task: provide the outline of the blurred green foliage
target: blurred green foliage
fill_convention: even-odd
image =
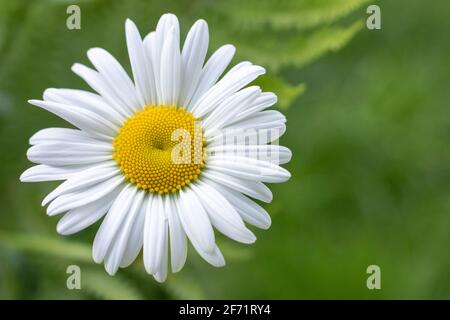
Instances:
[[[450,155],[448,144],[450,133],[449,100],[449,44],[443,32],[449,29],[448,4],[438,2],[428,5],[418,0],[408,2],[378,1],[382,11],[382,30],[370,31],[364,28],[366,0],[234,0],[132,1],[0,0],[0,198],[0,298],[56,299],[101,298],[109,299],[172,298],[202,299],[208,298],[450,298],[450,255],[446,255],[446,243],[450,241]],[[266,207],[274,219],[270,231],[255,231],[259,241],[250,247],[219,238],[228,265],[220,270],[205,264],[191,248],[186,268],[161,285],[146,274],[140,260],[111,277],[91,261],[91,245],[98,224],[70,238],[57,235],[55,229],[57,218],[48,218],[39,203],[57,183],[21,184],[18,180],[20,173],[30,165],[25,156],[29,137],[40,128],[68,125],[55,116],[28,105],[26,99],[39,98],[46,87],[89,88],[69,70],[74,62],[88,63],[85,53],[88,48],[98,46],[107,49],[129,68],[124,36],[124,21],[128,17],[135,21],[143,34],[153,29],[159,16],[167,11],[177,14],[184,34],[196,19],[205,18],[210,26],[211,50],[227,42],[237,46],[237,56],[233,61],[248,60],[267,66],[268,74],[258,81],[265,90],[277,92],[288,121],[288,131],[280,142],[293,150],[293,159],[287,166],[293,176],[287,184],[272,186],[275,201]],[[78,2],[82,11],[82,30],[66,30],[66,6]],[[369,291],[366,287],[366,267],[377,263],[382,269],[382,291]],[[66,289],[66,267],[71,264],[81,265],[83,291]],[[325,53],[339,49],[337,53],[323,57]]]

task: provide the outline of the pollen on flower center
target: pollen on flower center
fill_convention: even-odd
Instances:
[[[205,155],[203,134],[200,126],[192,114],[182,108],[164,106],[148,106],[137,112],[125,121],[113,143],[114,149],[114,158],[128,181],[143,189],[162,194],[170,192],[175,192],[192,181],[197,179],[204,165]]]

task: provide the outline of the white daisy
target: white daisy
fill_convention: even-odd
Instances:
[[[77,129],[59,128],[43,129],[32,136],[27,154],[29,160],[37,164],[24,172],[19,179],[25,182],[66,180],[42,200],[49,216],[64,214],[57,226],[57,231],[65,236],[86,228],[105,216],[93,243],[93,259],[98,263],[104,262],[106,271],[111,275],[134,262],[142,247],[145,270],[161,282],[166,279],[169,259],[173,273],[181,270],[187,257],[187,239],[206,261],[217,267],[225,265],[224,257],[216,244],[213,227],[230,238],[243,243],[253,243],[256,238],[243,222],[266,229],[272,222],[266,211],[247,196],[266,202],[272,201],[272,193],[263,182],[283,182],[290,178],[290,173],[277,164],[289,162],[291,155],[289,149],[271,143],[284,133],[286,119],[280,112],[266,109],[277,102],[274,93],[262,92],[258,86],[245,87],[265,71],[262,67],[243,61],[232,68],[219,80],[234,55],[235,49],[232,45],[221,46],[204,64],[209,39],[207,22],[198,19],[189,32],[180,52],[179,20],[172,14],[165,14],[160,19],[155,30],[142,39],[134,23],[126,21],[126,39],[134,81],[130,79],[123,67],[105,49],[91,48],[87,54],[96,70],[77,63],[71,69],[89,84],[96,93],[70,89],[46,89],[41,100],[29,100],[30,103],[53,113],[74,125]],[[262,160],[260,154],[271,154]]]

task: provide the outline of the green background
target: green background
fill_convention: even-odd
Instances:
[[[450,298],[450,173],[449,54],[450,6],[444,1],[367,1],[363,0],[201,1],[19,1],[0,0],[0,299],[141,298],[257,298],[272,299],[361,298],[365,299]],[[258,82],[267,90],[274,90],[280,97],[279,106],[288,118],[288,130],[280,142],[293,150],[293,160],[285,166],[293,173],[289,183],[271,186],[275,200],[266,207],[273,217],[272,227],[267,231],[253,229],[259,239],[253,246],[245,246],[220,237],[219,242],[227,260],[226,268],[216,269],[203,262],[191,247],[185,268],[160,285],[144,272],[141,259],[112,278],[91,260],[91,245],[98,224],[74,236],[64,237],[56,234],[57,217],[46,217],[40,201],[57,183],[21,184],[18,177],[30,164],[25,157],[29,137],[40,128],[68,125],[53,115],[25,103],[28,98],[39,98],[46,87],[88,88],[69,70],[73,62],[88,63],[85,53],[88,48],[98,46],[109,50],[129,69],[124,36],[124,22],[127,17],[134,19],[143,35],[154,28],[159,15],[171,11],[179,17],[183,35],[197,18],[206,18],[210,27],[210,51],[224,43],[236,44],[238,54],[233,61],[249,60],[266,66],[269,74]],[[382,30],[365,29],[366,7],[375,2],[381,7]],[[82,291],[66,289],[66,267],[71,264],[80,265],[82,273]],[[66,30],[66,7],[74,2],[81,7],[81,30]],[[368,290],[366,268],[373,263],[381,267],[381,290]]]

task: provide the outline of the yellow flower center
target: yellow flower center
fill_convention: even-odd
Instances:
[[[176,191],[198,178],[201,170],[204,166],[205,155],[203,134],[200,126],[192,114],[182,108],[162,106],[148,106],[136,113],[125,121],[113,143],[114,149],[113,156],[127,180],[143,189],[162,194]]]

